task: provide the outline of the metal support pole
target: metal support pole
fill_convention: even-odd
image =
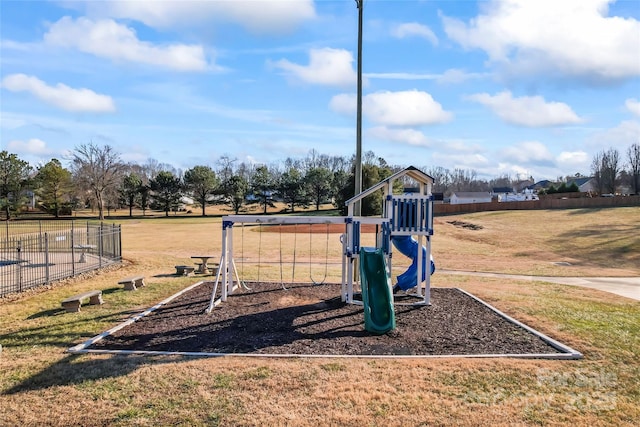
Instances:
[[[227,242],[228,244],[228,229],[223,226],[222,237],[222,245],[221,249],[222,257],[222,261],[219,267],[222,269],[222,278],[221,297],[221,301],[226,302],[229,290],[228,283],[228,272],[229,268],[228,257],[229,256],[228,251]],[[212,302],[214,297],[212,296]]]
[[[357,113],[356,136],[356,148],[355,171],[355,192],[354,196],[362,193],[362,36],[363,14],[364,0],[355,0],[358,8],[358,35],[357,58]],[[354,206],[354,216],[361,216],[361,201],[357,200]]]

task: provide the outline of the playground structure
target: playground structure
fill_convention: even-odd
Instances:
[[[431,256],[431,237],[433,233],[433,198],[432,194],[433,178],[412,166],[390,176],[347,201],[347,217],[329,216],[231,215],[223,217],[222,243],[220,261],[207,313],[222,302],[242,284],[234,253],[234,225],[258,225],[341,224],[345,230],[340,236],[342,248],[341,267],[341,300],[349,304],[363,304],[366,310],[377,308],[373,317],[379,319],[383,317],[390,323],[389,316],[380,313],[381,307],[386,305],[379,299],[388,299],[383,289],[391,290],[390,272],[392,264],[393,246],[411,259],[412,263],[407,270],[399,276],[395,291],[401,290],[406,291],[405,295],[417,299],[412,304],[430,305],[430,276],[435,269]],[[383,207],[381,217],[354,216],[354,205],[363,199],[379,191],[383,193]],[[375,247],[361,247],[361,229],[363,225],[375,226]],[[359,283],[364,284],[370,292],[360,300],[354,299],[354,290]],[[392,293],[386,309],[392,311],[394,303]],[[426,274],[426,260],[431,262],[430,274]],[[407,192],[407,184],[412,184],[412,192]],[[220,285],[220,298],[216,297]]]

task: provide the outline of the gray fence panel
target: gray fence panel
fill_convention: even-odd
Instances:
[[[121,229],[120,225],[93,224],[87,223],[80,226],[74,222],[65,221],[61,224],[48,221],[44,224],[33,223],[2,227],[5,232],[0,244],[0,297],[13,293],[20,292],[117,263],[121,263]]]

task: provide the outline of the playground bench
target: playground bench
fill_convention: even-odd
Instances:
[[[137,288],[145,286],[144,280],[144,276],[133,276],[122,279],[117,283],[119,284],[123,284],[125,290],[136,290]]]
[[[61,304],[65,308],[67,312],[79,312],[83,301],[86,301],[88,298],[89,304],[97,304],[95,305],[103,304],[102,291],[97,290],[90,291],[75,295],[71,297],[64,299]]]
[[[176,274],[182,276],[188,276],[195,271],[195,267],[188,266],[182,265],[178,265],[174,267],[176,268]]]

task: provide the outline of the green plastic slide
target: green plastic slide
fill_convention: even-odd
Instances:
[[[370,248],[361,248],[360,253],[360,274],[364,311],[365,329],[372,333],[379,334],[383,334],[395,328],[395,315],[393,303],[393,297],[390,284],[390,278],[387,272],[386,260],[382,249]]]

